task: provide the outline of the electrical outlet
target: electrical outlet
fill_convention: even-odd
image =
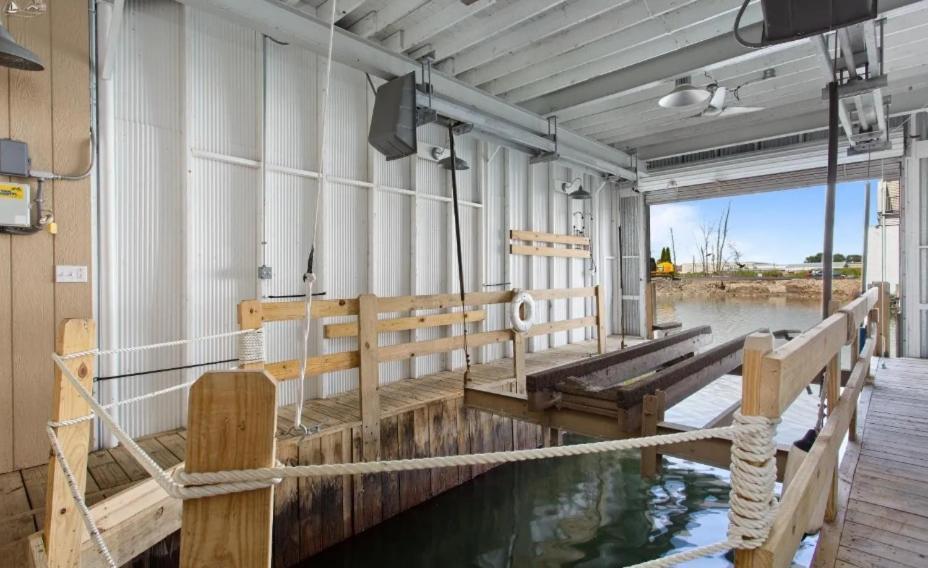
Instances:
[[[58,265],[56,267],[56,283],[86,283],[88,280],[88,266]]]

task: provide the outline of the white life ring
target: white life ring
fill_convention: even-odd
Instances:
[[[516,290],[512,301],[510,305],[510,316],[513,330],[520,333],[525,333],[531,328],[535,309],[535,302],[532,296],[526,292],[521,290]]]

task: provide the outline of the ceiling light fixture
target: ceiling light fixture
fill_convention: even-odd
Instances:
[[[710,98],[711,94],[707,89],[693,86],[690,77],[681,77],[676,80],[673,90],[659,100],[659,105],[664,108],[683,108],[704,103]]]

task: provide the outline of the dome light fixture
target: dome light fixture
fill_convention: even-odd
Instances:
[[[676,80],[673,90],[659,100],[659,105],[664,108],[684,108],[695,105],[705,103],[711,96],[710,92],[706,89],[693,86],[690,77],[681,77]]]

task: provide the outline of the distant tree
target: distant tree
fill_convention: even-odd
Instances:
[[[814,263],[821,262],[822,260],[823,253],[820,252],[816,254],[811,256],[807,256],[805,259],[805,263]]]
[[[847,262],[858,263],[858,262],[862,262],[862,257],[861,255],[853,254],[849,254],[846,258]]]
[[[846,256],[840,253],[835,253],[833,256],[833,261],[836,262],[845,262],[846,260]]]
[[[742,262],[742,253],[737,247],[736,243],[731,242],[728,246],[731,252],[731,256],[732,260],[738,269],[743,269],[746,267]]]
[[[664,247],[662,249],[659,261],[661,263],[667,262],[671,262],[671,255],[669,247]]]
[[[721,272],[724,266],[726,244],[728,233],[728,225],[731,207],[730,201],[725,211],[721,214],[716,233],[716,241],[714,253],[715,271],[717,273]]]

